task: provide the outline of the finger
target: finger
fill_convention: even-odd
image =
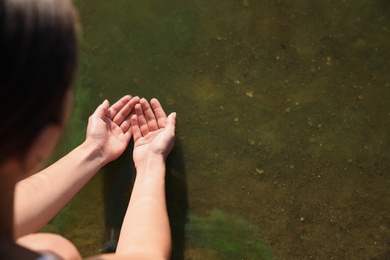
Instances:
[[[106,116],[112,120],[115,118],[115,117],[121,110],[131,99],[132,98],[130,95],[126,95],[120,99],[114,104],[110,107],[108,112]]]
[[[109,108],[109,104],[108,100],[104,100],[102,104],[98,106],[92,115],[93,116],[95,116],[99,118],[104,118],[107,113],[107,112]]]
[[[130,126],[131,128],[131,118],[133,114],[134,116],[135,112],[134,110],[133,110],[122,123],[120,126],[121,129],[123,133],[130,132],[131,134]]]
[[[137,115],[133,114],[130,119],[131,123],[131,131],[135,142],[141,138],[142,136],[139,126],[138,122]]]
[[[152,108],[154,112],[156,119],[157,119],[158,127],[161,128],[165,127],[167,118],[166,114],[163,109],[160,103],[157,99],[153,98],[150,102]]]
[[[172,112],[174,113],[171,113],[168,117],[166,122],[165,131],[172,133],[174,135],[176,124],[176,112]]]
[[[142,136],[144,136],[148,134],[150,132],[149,129],[145,116],[144,116],[142,108],[140,104],[137,104],[135,107],[135,112],[137,116],[138,125],[140,129]]]
[[[148,124],[149,130],[152,131],[158,130],[158,124],[154,113],[150,105],[147,101],[146,99],[142,98],[140,101],[141,106],[147,122]]]
[[[126,132],[123,133],[123,135],[125,138],[126,143],[128,143],[130,140],[132,136],[132,132],[130,128],[131,127],[129,127]],[[130,122],[130,119],[129,120]]]
[[[113,120],[113,122],[119,126],[122,130],[124,132],[129,128],[130,124],[130,118],[129,116],[133,110],[135,105],[138,103],[139,103],[139,97],[133,97],[128,103],[124,105],[121,109],[116,115]]]
[[[168,117],[166,123],[166,125],[164,129],[165,139],[166,137],[166,141],[165,158],[168,154],[172,149],[174,145],[175,133],[176,115],[176,113],[171,113]]]

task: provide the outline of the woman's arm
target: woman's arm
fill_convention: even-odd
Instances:
[[[40,172],[35,174],[30,177],[19,182],[16,187],[15,194],[14,210],[15,214],[14,225],[14,235],[16,239],[27,234],[36,232],[51,220],[70,200],[95,174],[104,164],[104,159],[94,144],[86,141],[57,162]]]
[[[135,143],[134,148],[133,157],[137,173],[136,179],[127,211],[121,231],[117,249],[116,256],[132,256],[147,259],[167,259],[170,257],[171,245],[171,237],[165,197],[165,159],[173,147],[174,139],[176,113],[173,113],[167,118],[159,102],[155,99],[151,99],[151,107],[145,99],[141,99],[140,104],[135,106],[136,115],[131,117],[131,127]]]
[[[37,231],[50,221],[70,200],[96,173],[99,169],[107,163],[117,158],[125,150],[131,137],[130,122],[130,115],[135,105],[140,101],[138,97],[125,96],[112,106],[110,107],[108,101],[103,102],[96,110],[89,119],[86,138],[85,142],[58,161],[49,167],[34,175],[19,182],[16,187],[14,209],[15,214],[14,225],[14,237],[17,238]]]

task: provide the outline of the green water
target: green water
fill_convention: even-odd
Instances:
[[[327,1],[247,0],[222,1],[170,0],[118,0],[112,1],[76,0],[82,26],[82,59],[73,116],[57,155],[69,151],[83,140],[88,116],[106,98],[112,102],[127,93],[148,98],[157,97],[168,112],[176,111],[178,115],[176,147],[168,163],[167,195],[174,243],[173,259],[389,259],[390,223],[389,131],[390,127],[390,2],[386,0]],[[106,231],[111,222],[118,222],[130,193],[133,174],[129,150],[120,160],[103,169],[45,229],[57,232],[71,239],[85,256],[96,254],[107,238]],[[121,178],[125,178],[127,184],[115,189],[115,183],[124,183]]]

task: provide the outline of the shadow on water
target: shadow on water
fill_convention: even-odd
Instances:
[[[102,253],[106,253],[115,252],[119,235],[123,220],[129,201],[135,177],[135,169],[132,160],[133,142],[131,142],[123,154],[115,161],[107,165],[105,168],[106,173],[103,185],[105,221],[105,240],[101,250]]]
[[[185,239],[185,226],[187,218],[188,208],[188,198],[186,177],[183,147],[180,140],[176,139],[175,146],[167,159],[167,169],[166,186],[167,206],[171,229],[172,241],[173,248],[172,249],[172,259],[184,259]]]
[[[115,161],[107,165],[104,170],[106,172],[103,185],[105,216],[105,235],[104,242],[100,251],[102,253],[106,253],[115,252],[119,235],[123,220],[131,194],[135,178],[135,169],[132,160],[133,142],[131,142],[125,152]],[[167,159],[166,174],[166,189],[167,205],[171,229],[173,247],[172,252],[172,259],[184,259],[184,249],[185,245],[184,232],[188,207],[187,189],[186,184],[185,167],[182,148],[178,139],[175,146]]]

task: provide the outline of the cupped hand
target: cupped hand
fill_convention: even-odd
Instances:
[[[135,114],[131,116],[131,130],[133,134],[134,144],[133,159],[136,167],[148,162],[149,159],[159,157],[165,160],[172,149],[174,144],[175,133],[176,113],[172,113],[167,117],[161,105],[157,99],[152,99],[149,104],[145,99],[141,99],[139,104],[135,105]]]
[[[104,158],[105,164],[116,159],[124,152],[131,138],[132,134],[130,126],[130,122],[131,114],[134,113],[134,108],[137,103],[139,103],[139,97],[132,97],[128,95],[123,97],[114,104],[111,107],[106,99],[89,118],[86,137],[86,142],[90,142],[92,144],[97,145],[97,148]]]

